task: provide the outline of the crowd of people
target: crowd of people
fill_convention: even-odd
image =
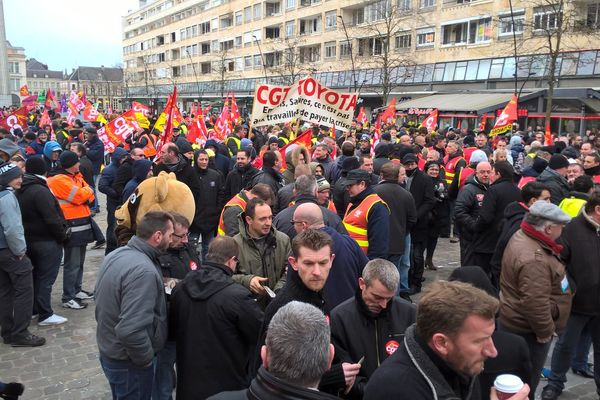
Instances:
[[[222,142],[210,139],[201,146],[186,139],[186,123],[176,127],[163,145],[156,130],[139,131],[108,155],[94,124],[77,122],[71,128],[57,115],[52,125],[38,126],[39,114],[33,112],[24,130],[0,131],[0,323],[3,342],[16,347],[43,346],[47,340],[28,331],[32,320],[45,327],[69,322],[54,311],[51,296],[61,265],[63,274],[61,307],[80,311],[94,300],[100,363],[115,399],[171,399],[175,389],[177,399],[430,399],[434,398],[497,399],[493,378],[501,374],[515,374],[526,384],[512,399],[532,398],[543,377],[542,400],[558,399],[564,388],[568,370],[594,380],[600,395],[600,377],[587,358],[593,344],[594,364],[600,363],[600,184],[600,134],[546,136],[538,129],[517,130],[507,135],[491,138],[484,132],[447,128],[436,132],[395,121],[367,128],[355,121],[348,133],[310,124],[276,125],[255,130],[240,122]],[[165,171],[187,186],[195,202],[192,219],[173,211],[151,211],[141,216],[133,237],[120,236],[115,211],[135,198],[139,184]],[[435,253],[440,236],[460,248],[460,265],[447,281],[425,283],[424,269],[436,270]],[[95,281],[83,282],[87,247],[105,248],[105,257]],[[107,227],[104,233],[95,220],[105,206]],[[312,139],[310,147],[293,142],[308,130]],[[551,369],[543,368],[554,339]]]

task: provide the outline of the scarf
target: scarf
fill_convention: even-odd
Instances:
[[[529,236],[539,241],[548,246],[557,257],[560,257],[561,251],[562,253],[563,246],[557,243],[549,237],[543,233],[537,230],[532,226],[523,220],[520,226],[523,231]]]

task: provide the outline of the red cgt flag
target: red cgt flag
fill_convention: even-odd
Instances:
[[[292,151],[292,150],[300,145],[304,146],[307,150],[311,148],[312,144],[312,130],[308,130],[301,134],[295,139],[291,141],[286,145],[279,149],[282,159],[282,168],[285,169],[287,168],[287,163],[286,165],[285,157],[288,151]]]
[[[359,113],[357,117],[357,122],[364,126],[367,122],[367,119],[364,107],[361,107]]]
[[[240,118],[240,113],[237,104],[236,98],[234,93],[232,93],[231,106],[231,119],[232,123],[238,123]]]
[[[28,112],[26,107],[21,107],[10,114],[5,118],[0,121],[0,126],[8,130],[13,134],[15,129],[19,129],[24,130],[25,127],[27,127],[27,116]]]
[[[432,131],[435,130],[438,124],[438,109],[434,109],[430,114],[419,126],[419,128],[422,127],[426,127],[427,129]]]
[[[396,113],[396,98],[394,97],[381,116],[382,121],[387,123],[389,120],[393,119]]]
[[[204,117],[201,113],[194,118],[194,119],[190,125],[188,130],[187,139],[190,143],[197,143],[202,146],[206,143],[208,135],[208,131],[204,121]]]
[[[517,120],[517,96],[515,93],[503,110],[500,116],[496,121],[493,128],[490,132],[490,136],[494,136],[505,133],[511,130],[513,121]]]

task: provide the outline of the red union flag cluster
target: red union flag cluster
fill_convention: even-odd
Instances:
[[[280,86],[261,84],[256,87],[252,113],[251,124],[256,127],[289,122],[298,119],[330,127],[335,126],[337,130],[349,131],[357,102],[357,93],[342,93],[327,88],[312,77],[307,77],[296,82],[291,86]]]
[[[109,124],[98,130],[98,137],[103,143],[106,151],[112,153],[117,146],[122,143],[131,135],[135,132],[142,129],[141,128],[138,123],[133,110],[130,110],[110,122]]]
[[[436,107],[429,115],[419,126],[420,127],[424,127],[428,129],[429,130],[435,130],[438,124],[438,110]]]
[[[490,136],[494,136],[508,132],[512,129],[512,124],[517,118],[517,97],[515,93],[512,97],[508,103],[505,107],[500,116],[497,120],[493,128],[490,132]]]

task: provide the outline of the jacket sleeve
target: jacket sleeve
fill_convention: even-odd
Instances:
[[[236,324],[241,334],[239,338],[253,347],[257,344],[261,330],[264,316],[262,311],[249,291],[245,290],[245,293],[240,293],[233,302],[235,315],[237,322]],[[240,288],[240,292],[245,289]]]
[[[455,218],[456,222],[462,230],[466,230],[471,235],[473,234],[473,230],[475,222],[475,219],[471,217],[471,209],[474,199],[473,193],[466,187],[459,192],[456,202],[455,207]]]
[[[287,279],[288,256],[291,252],[291,247],[289,238],[285,235],[281,234],[284,240],[278,243],[277,246],[283,246],[283,254],[285,255],[284,260],[285,258],[282,275],[279,279],[275,285],[274,289],[275,291],[279,290],[285,286]],[[277,249],[277,253],[279,253],[280,249]]]
[[[77,205],[81,205],[93,201],[94,197],[93,189],[89,186],[81,179],[81,185],[76,184],[69,178],[63,175],[63,176],[57,175],[52,181],[50,185],[51,190],[55,197]]]
[[[476,232],[481,232],[486,230],[490,228],[490,224],[494,221],[496,215],[498,195],[497,190],[493,190],[496,188],[492,188],[487,191],[477,217],[476,222],[474,227]]]
[[[219,211],[223,208],[227,201],[225,194],[224,183],[224,178],[221,172],[217,170],[216,170],[218,174],[218,178],[216,180],[218,186],[217,191],[217,207]]]
[[[27,249],[26,244],[19,205],[17,200],[13,193],[9,193],[0,198],[0,228],[2,229],[9,249],[13,255],[19,257],[24,255]]]
[[[241,211],[239,211],[239,207],[235,206],[230,206],[225,209],[223,213],[223,222],[225,227],[225,231],[226,235],[232,237],[239,233],[239,215]]]
[[[87,150],[87,155],[88,157],[92,162],[101,164],[103,160],[104,154],[104,146],[100,140],[98,140],[90,145]]]
[[[117,170],[114,179],[112,183],[112,189],[114,193],[114,197],[119,199],[123,197],[123,193],[124,189],[128,182],[132,178],[132,174],[130,166],[125,165],[121,165]]]
[[[121,309],[119,317],[119,321],[115,326],[115,332],[117,337],[125,348],[129,357],[135,365],[142,366],[148,365],[152,360],[154,356],[154,352],[151,339],[147,333],[153,331],[154,313],[154,309],[158,294],[156,277],[153,272],[144,271],[136,274],[131,274],[124,279],[122,290]]]
[[[387,258],[389,246],[389,212],[388,207],[380,203],[379,203],[372,207],[368,216],[367,233],[369,246],[368,248],[367,257],[371,260],[378,258]]]
[[[411,193],[409,192],[405,203],[407,215],[405,232],[410,232],[413,227],[417,221],[417,215],[416,206]]]
[[[524,317],[529,323],[538,340],[550,338],[555,332],[555,325],[552,317],[551,302],[552,280],[551,273],[542,261],[528,263],[523,266],[519,275],[519,291],[522,295],[520,303],[524,306],[520,309]]]
[[[113,178],[110,173],[110,169],[113,167],[107,167],[101,174],[99,179],[98,188],[99,191],[109,197],[115,199],[120,198],[112,186],[112,182]]]
[[[56,200],[49,190],[44,190],[37,193],[34,198],[35,205],[40,205],[37,209],[41,215],[44,224],[57,241],[62,242],[66,239],[65,224],[64,215],[59,211],[60,209],[54,206],[56,204]]]
[[[423,181],[423,187],[424,195],[422,203],[418,206],[417,211],[417,216],[418,220],[427,219],[430,211],[435,207],[436,201],[434,191],[433,183],[432,179],[425,175],[425,179]]]

